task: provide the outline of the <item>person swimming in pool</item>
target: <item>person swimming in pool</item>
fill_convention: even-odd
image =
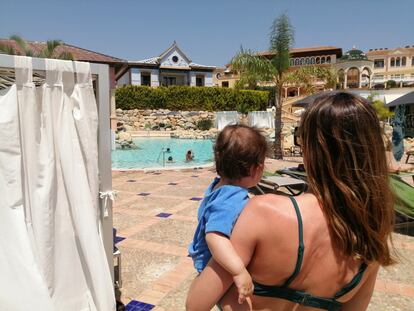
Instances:
[[[194,158],[194,152],[193,154],[192,150],[188,150],[186,153],[186,162],[189,162],[193,160]]]

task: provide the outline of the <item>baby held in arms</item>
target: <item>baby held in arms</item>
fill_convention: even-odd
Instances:
[[[253,287],[252,279],[245,266],[233,247],[229,239],[236,221],[248,200],[248,189],[256,185],[262,177],[267,146],[265,138],[258,129],[243,125],[228,125],[218,135],[214,150],[215,164],[217,173],[219,177],[214,179],[205,192],[205,196],[198,210],[198,223],[193,240],[188,249],[196,270],[200,273],[206,266],[211,257],[233,276],[233,280],[238,290],[240,304],[244,301],[246,297],[252,295]]]

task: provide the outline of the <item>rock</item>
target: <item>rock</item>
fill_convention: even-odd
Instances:
[[[125,125],[124,128],[125,126],[125,130],[129,132],[129,131],[133,131],[134,130],[133,126],[129,125]]]
[[[123,113],[123,110],[119,108],[118,108],[114,111],[118,114],[119,112],[119,114]]]

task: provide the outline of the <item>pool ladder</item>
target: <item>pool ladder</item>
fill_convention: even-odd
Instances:
[[[166,148],[163,147],[161,150],[157,159],[157,162],[159,162],[161,155],[162,153],[162,164],[164,168],[165,166],[165,158]]]

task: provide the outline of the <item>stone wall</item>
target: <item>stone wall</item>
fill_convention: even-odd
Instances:
[[[125,110],[117,109],[116,113],[119,125],[122,125],[126,131],[153,130],[168,131],[197,129],[197,121],[204,119],[210,119],[213,123],[213,127],[215,114],[213,112],[199,111],[181,111],[159,110]]]
[[[171,137],[179,138],[198,139],[214,139],[219,131],[215,127],[215,113],[204,111],[181,111],[159,110],[127,110],[117,109],[116,111],[118,132],[115,139],[122,141],[132,141],[130,132],[147,130],[158,131],[171,131]],[[290,148],[293,144],[293,136],[294,126],[285,124],[282,131],[284,148]],[[208,119],[212,121],[212,129],[204,131],[197,128],[197,122],[203,119]],[[269,137],[274,137],[274,129],[263,129],[264,134]],[[247,115],[242,115],[240,121],[242,123],[247,124]]]

